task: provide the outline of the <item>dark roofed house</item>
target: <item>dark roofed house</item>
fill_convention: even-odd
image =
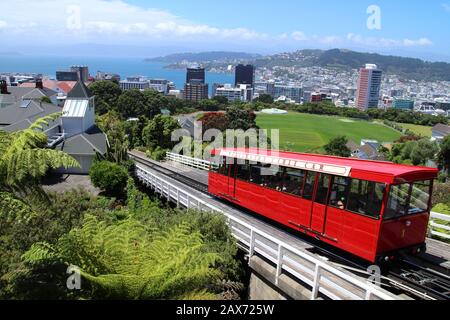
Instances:
[[[63,108],[56,106],[56,105],[37,102],[35,98],[39,98],[39,93],[28,90],[26,93],[24,89],[15,90],[16,94],[20,92],[21,96],[21,100],[13,104],[10,104],[0,108],[0,129],[11,132],[26,129],[37,119],[57,112],[61,112],[61,117],[49,124],[45,131],[49,138],[48,147],[54,148],[65,152],[74,157],[80,164],[81,168],[58,169],[57,171],[61,173],[82,174],[88,174],[93,161],[97,154],[105,155],[108,147],[108,141],[106,136],[95,124],[95,111],[94,98],[83,82],[78,82],[68,95]]]
[[[450,134],[450,126],[442,124],[438,124],[432,128],[432,140],[435,141],[441,141]]]

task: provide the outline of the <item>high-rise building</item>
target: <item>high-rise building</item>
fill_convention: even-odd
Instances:
[[[197,84],[194,80],[194,82],[188,83],[185,84],[183,95],[184,99],[187,100],[191,101],[198,102],[202,100],[208,99],[208,92],[209,88],[208,84],[197,82]]]
[[[378,108],[382,76],[382,71],[378,69],[375,64],[366,64],[365,68],[361,68],[359,72],[358,86],[357,90],[356,99],[356,107],[361,110],[365,111],[370,108]]]
[[[242,84],[245,85],[249,85],[253,88],[254,87],[255,79],[255,67],[252,65],[246,65],[240,64],[236,66],[235,75],[235,85],[236,87]]]
[[[195,68],[188,68],[187,71],[186,83],[200,83],[204,84],[205,82],[205,69],[203,68],[197,67]]]
[[[87,82],[89,79],[89,71],[88,66],[80,66],[74,65],[71,67],[71,71],[73,72],[77,72],[79,77],[79,80],[83,82]]]

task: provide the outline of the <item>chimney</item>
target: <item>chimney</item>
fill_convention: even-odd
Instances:
[[[5,80],[0,80],[0,94],[9,94],[7,87],[7,84]]]
[[[35,87],[38,89],[44,89],[43,84],[43,83],[42,79],[36,79]]]

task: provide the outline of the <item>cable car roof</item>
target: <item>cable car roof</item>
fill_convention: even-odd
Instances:
[[[240,159],[300,169],[320,172],[339,176],[368,179],[370,175],[374,180],[378,180],[389,183],[399,183],[411,180],[425,180],[437,178],[438,170],[434,168],[396,164],[389,162],[373,161],[312,154],[307,154],[259,149],[230,148],[214,149],[211,155],[219,155],[231,158]]]

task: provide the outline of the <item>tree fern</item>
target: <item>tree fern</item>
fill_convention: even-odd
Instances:
[[[32,247],[23,257],[28,264],[42,263],[45,259],[61,261],[68,265],[74,265],[78,266],[84,279],[89,282],[90,286],[103,297],[131,299],[197,299],[212,298],[216,296],[208,290],[221,277],[221,273],[212,267],[219,259],[216,253],[205,252],[202,238],[199,233],[193,233],[187,225],[182,224],[162,233],[151,227],[145,226],[131,218],[121,222],[110,225],[91,216],[87,216],[82,228],[74,229],[68,234],[60,239],[56,245],[38,244]]]

